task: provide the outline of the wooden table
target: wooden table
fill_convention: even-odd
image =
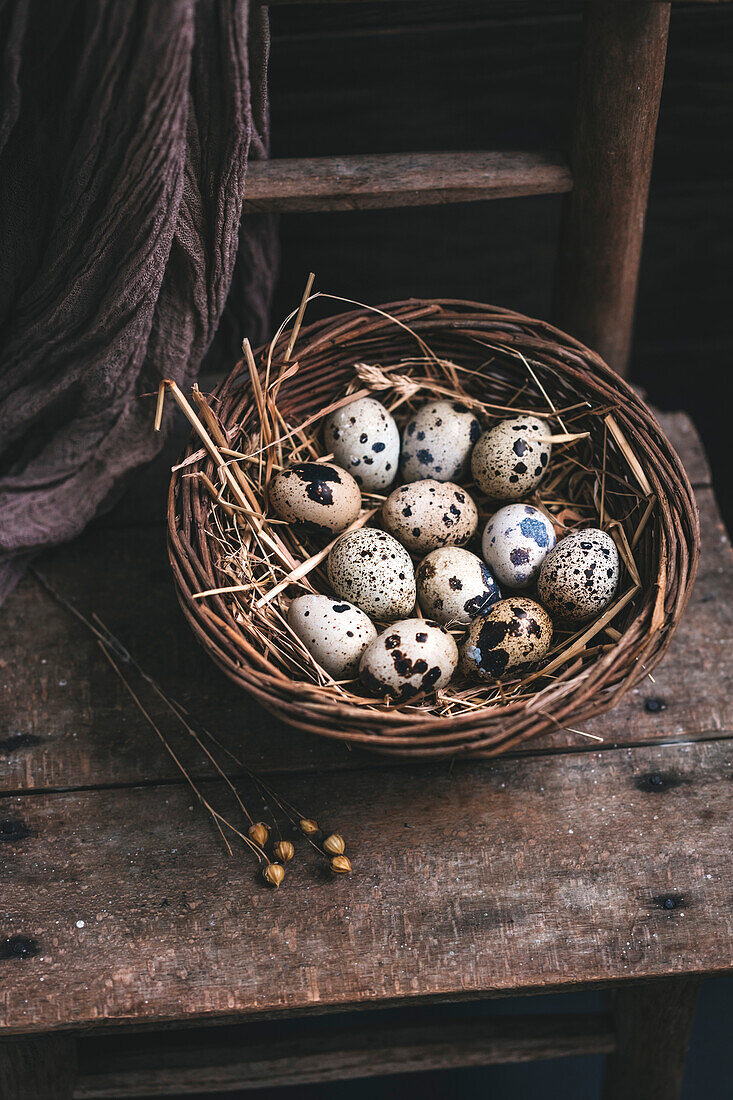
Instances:
[[[77,542],[46,556],[38,566],[56,588],[86,612],[96,611],[158,680],[260,771],[275,774],[279,790],[346,835],[354,874],[332,879],[305,855],[295,861],[281,890],[262,888],[246,856],[226,857],[220,839],[113,674],[90,634],[29,575],[1,610],[0,804],[0,1093],[3,1099],[148,1095],[167,1084],[183,1091],[333,1078],[610,1050],[607,1095],[626,1098],[676,1095],[699,976],[729,969],[733,960],[728,795],[733,768],[733,581],[730,546],[717,512],[706,461],[693,427],[683,414],[665,414],[661,420],[682,455],[697,491],[704,535],[702,566],[692,600],[664,664],[612,713],[585,727],[603,743],[562,732],[494,762],[436,766],[403,765],[290,731],[262,713],[225,679],[198,648],[177,609],[165,554],[160,473],[144,475],[118,508]],[[361,1026],[358,1013],[345,1027],[302,1034],[301,1015],[597,986],[616,988],[615,1017],[477,1019]],[[208,1048],[117,1038],[123,1031],[214,1024]],[[201,753],[189,761],[198,778],[211,776]],[[290,1022],[263,1033],[256,1023],[277,1016]],[[251,1020],[243,1036],[221,1026]]]

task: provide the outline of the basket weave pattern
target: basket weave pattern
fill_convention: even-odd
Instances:
[[[374,377],[374,397],[412,396],[413,367],[428,346],[435,361],[418,369],[450,390],[457,377],[465,395],[502,407],[515,398],[517,407],[548,411],[548,400],[558,408],[574,409],[570,432],[590,431],[578,463],[577,478],[592,478],[598,500],[598,470],[603,468],[603,495],[633,560],[626,562],[626,585],[633,583],[636,591],[613,618],[605,643],[584,651],[583,643],[547,677],[538,676],[532,690],[507,701],[454,713],[436,714],[430,704],[388,707],[375,700],[357,706],[312,683],[299,683],[270,649],[254,645],[241,629],[241,606],[225,594],[195,599],[195,594],[223,585],[216,540],[212,537],[211,500],[199,479],[186,475],[199,470],[216,481],[214,462],[205,456],[173,474],[168,501],[169,554],[182,610],[202,646],[224,671],[269,711],[291,726],[387,753],[429,758],[461,754],[496,755],[542,733],[578,724],[608,709],[661,660],[690,595],[699,557],[699,525],[695,499],[681,462],[643,400],[594,353],[550,325],[513,312],[473,302],[448,300],[409,301],[384,306],[381,313],[359,308],[301,329],[293,358],[298,368],[280,383],[277,405],[288,424],[301,424],[353,388],[355,363],[379,364],[390,385]],[[241,361],[212,396],[212,407],[229,439],[250,438],[259,430],[250,376]],[[272,350],[273,365],[282,359],[288,337],[281,337]],[[254,354],[263,380],[268,346]],[[184,458],[194,456],[201,444],[194,436]],[[419,391],[412,407],[433,396]],[[607,431],[610,413],[616,435]]]

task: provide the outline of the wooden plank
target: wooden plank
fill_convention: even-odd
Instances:
[[[124,1049],[112,1057],[106,1045],[100,1057],[83,1066],[74,1093],[75,1100],[120,1100],[124,1097],[196,1093],[291,1086],[367,1077],[530,1061],[538,1059],[608,1053],[615,1048],[614,1031],[609,1016],[564,1014],[556,1016],[522,1016],[504,1019],[455,1020],[445,1016],[418,1026],[364,1025],[334,1030],[331,1025],[315,1038],[312,1034],[300,1038],[290,1023],[288,1039],[218,1045],[213,1035],[211,1044],[167,1047],[163,1035],[155,1050],[136,1051],[133,1038],[126,1037]]]
[[[574,183],[572,198],[567,203],[557,274],[555,315],[558,325],[584,341],[621,373],[627,372],[647,201],[666,52],[670,5],[658,3],[611,5],[605,0],[589,0],[584,10],[584,34],[571,161]]]
[[[305,775],[278,781],[284,794],[345,836],[355,873],[333,879],[302,842],[279,891],[261,886],[249,856],[226,857],[219,838],[179,785],[12,797],[0,801],[0,818],[11,814],[27,826],[25,839],[3,846],[0,933],[26,949],[0,952],[0,1026],[13,1033],[178,1021],[220,1021],[239,1017],[525,992],[728,970],[733,964],[732,877],[729,815],[733,746],[730,741],[539,757],[443,768],[366,769],[315,782]],[[212,783],[206,794],[218,799],[222,788]]]
[[[14,1041],[0,1040],[0,1097],[4,1100],[71,1100],[76,1072],[76,1041],[70,1037],[58,1035],[35,1039]]]
[[[313,7],[363,3],[385,5],[399,4],[400,6],[415,0],[257,0],[263,6],[296,6],[307,5]],[[521,1],[515,5],[525,15],[528,9],[540,12],[546,7],[535,2],[528,4]],[[442,4],[433,6],[449,10],[453,8],[460,10],[464,5],[464,0],[444,0]],[[556,5],[566,11],[581,7],[584,0],[562,0],[562,4]],[[505,0],[497,0],[496,5],[490,2],[481,5],[488,8],[497,7],[503,11],[511,10],[513,5]],[[684,5],[695,4],[718,4],[731,2],[731,0],[680,0]],[[627,6],[638,6],[650,0],[614,0],[617,4]],[[668,0],[651,0],[660,4]]]
[[[3,671],[0,705],[0,790],[50,789],[177,779],[178,771],[115,678],[92,637],[28,577],[15,591],[1,611],[0,660]],[[123,527],[92,530],[79,541],[48,556],[43,568],[54,584],[88,614],[96,611],[169,692],[257,770],[340,770],[381,763],[369,754],[291,730],[268,716],[214,667],[193,638],[178,609],[169,575],[162,530],[158,527]],[[733,729],[733,578],[730,547],[711,489],[698,490],[703,530],[702,561],[695,590],[664,662],[610,713],[583,725],[584,730],[604,738],[604,747],[670,740],[716,738]],[[587,740],[575,734],[559,732],[525,746],[522,752],[585,750]],[[190,751],[180,742],[186,762],[196,776],[211,775],[211,767],[199,750]],[[155,718],[175,737],[176,731],[159,700],[145,697]]]
[[[618,1051],[607,1061],[604,1094],[604,1100],[676,1100],[681,1093],[686,1054],[695,1013],[700,983],[697,978],[682,978],[666,982],[663,986],[643,986],[618,990],[613,997],[615,1018],[619,1044]]]
[[[248,169],[244,206],[249,212],[337,211],[426,205],[564,192],[571,190],[572,180],[564,156],[551,152],[437,152],[423,153],[285,159],[253,162]]]

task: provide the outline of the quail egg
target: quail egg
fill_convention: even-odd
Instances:
[[[419,564],[416,571],[418,601],[423,612],[431,618],[443,624],[451,622],[469,624],[474,618],[486,614],[489,608],[501,598],[500,590],[486,564],[476,555],[467,550],[456,547],[444,547],[430,552]]]
[[[377,630],[367,616],[353,604],[320,594],[307,594],[294,598],[288,610],[288,623],[320,666],[336,680],[352,678],[357,675],[361,657],[365,649],[377,636]]]
[[[471,465],[472,475],[475,482],[485,494],[499,500],[518,500],[532,492],[543,478],[548,467],[552,448],[550,443],[546,441],[550,434],[550,428],[544,421],[532,416],[519,416],[500,422],[482,434],[472,452]]]
[[[495,604],[486,615],[473,621],[461,649],[462,670],[468,675],[484,680],[500,679],[510,673],[520,672],[529,665],[542,659],[549,650],[553,631],[552,621],[546,611],[538,603],[525,597],[509,597]]]
[[[413,610],[416,598],[415,578],[412,562],[405,548],[388,533],[374,528],[364,527],[342,535],[331,549],[328,560],[328,577],[334,591],[339,597],[354,603],[370,616],[379,620],[397,619],[409,614]]]
[[[561,539],[545,559],[540,571],[537,589],[539,598],[554,615],[568,622],[581,622],[601,613],[611,604],[617,589],[619,578],[619,558],[616,546],[610,535],[599,529],[586,529],[574,532]]]
[[[425,553],[440,546],[466,544],[475,532],[478,522],[478,513],[474,502],[465,490],[452,483],[427,479],[400,486],[390,494],[382,508],[383,525],[409,550],[416,553]]]
[[[510,588],[521,589],[531,586],[536,579],[543,561],[556,542],[555,530],[549,516],[534,506],[522,503],[503,506],[487,521],[482,538],[482,553],[485,561],[500,583]]]
[[[358,517],[361,507],[361,494],[358,486],[352,475],[334,464],[302,462],[292,465],[272,479],[269,490],[270,503],[280,517],[290,522],[303,524],[313,529],[334,533],[342,531]]]
[[[367,397],[356,400],[330,414],[326,419],[324,427],[324,440],[327,448],[333,452],[335,461],[350,471],[363,490],[373,492],[381,492],[391,485],[398,470],[400,449],[399,431],[392,416],[378,400]]]
[[[480,424],[472,412],[451,401],[437,401],[422,406],[408,421],[403,430],[401,463],[404,481],[411,482],[426,478],[433,478],[440,481],[450,481],[459,479],[465,470],[471,450],[481,434]]]
[[[376,695],[387,696],[397,701],[403,701],[419,693],[430,692],[443,687],[450,681],[458,663],[458,649],[452,636],[442,627],[428,620],[413,618],[400,621],[387,628],[365,651],[360,661],[360,676],[365,686]]]

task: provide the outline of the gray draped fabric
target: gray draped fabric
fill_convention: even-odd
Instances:
[[[2,55],[0,121],[0,601],[36,550],[74,537],[111,498],[128,472],[152,459],[162,440],[151,431],[154,400],[146,398],[166,375],[190,386],[206,353],[233,364],[243,337],[262,338],[275,267],[274,224],[264,216],[241,218],[248,159],[267,155],[266,71],[268,42],[266,15],[248,0],[0,0],[0,48]]]

